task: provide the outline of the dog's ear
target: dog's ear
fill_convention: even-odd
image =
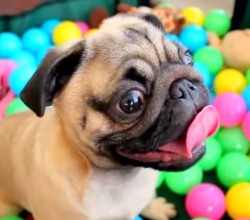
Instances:
[[[60,92],[70,79],[80,63],[84,52],[84,43],[83,41],[76,44],[68,49],[51,49],[48,53],[45,58],[23,90],[20,96],[22,100],[29,108],[35,112],[37,116],[41,117],[44,115],[45,107],[51,104],[56,95]]]
[[[143,14],[138,14],[139,17],[144,20],[152,24],[156,27],[159,28],[162,32],[166,33],[166,30],[163,24],[159,18],[155,15],[154,14],[142,13]]]

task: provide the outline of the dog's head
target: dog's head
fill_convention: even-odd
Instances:
[[[74,143],[97,166],[108,168],[124,165],[133,165],[168,170],[188,168],[201,157],[204,152],[204,139],[213,133],[217,126],[217,118],[213,107],[206,107],[209,102],[209,94],[202,82],[202,78],[192,67],[193,62],[191,56],[183,46],[171,42],[165,37],[161,23],[152,15],[130,16],[117,15],[104,23],[98,32],[74,44],[51,50],[23,91],[20,98],[39,116],[43,116],[46,105],[53,104],[63,124],[65,131]]]

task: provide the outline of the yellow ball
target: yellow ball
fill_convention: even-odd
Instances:
[[[97,32],[99,30],[95,28],[93,28],[91,29],[85,33],[85,36],[89,36]]]
[[[231,218],[250,218],[250,182],[242,182],[237,184],[236,184],[231,188],[229,190],[226,195],[226,209]]]
[[[197,25],[202,26],[204,25],[205,17],[205,15],[202,10],[196,7],[188,7],[182,10],[182,14],[184,17],[186,21],[185,22],[185,26],[193,24]]]
[[[247,85],[246,80],[244,76],[240,71],[233,69],[223,69],[216,77],[214,83],[215,90],[216,94],[221,94],[227,92],[232,92],[236,93],[241,94],[241,93]]]
[[[74,22],[68,21],[63,21],[54,29],[52,37],[53,37],[53,41],[55,45],[59,46],[64,44],[69,41],[74,40],[76,40],[82,38],[82,34],[80,29],[79,28]]]

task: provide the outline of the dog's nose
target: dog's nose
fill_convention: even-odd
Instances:
[[[174,82],[173,83],[170,88],[170,98],[175,99],[186,99],[191,97],[195,97],[197,95],[198,91],[197,87],[191,82],[186,79],[180,79]]]

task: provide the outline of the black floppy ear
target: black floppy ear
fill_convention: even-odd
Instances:
[[[84,42],[82,41],[76,44],[70,48],[66,50],[62,49],[51,49],[48,53],[45,58],[23,90],[20,96],[22,100],[29,108],[35,112],[37,116],[41,117],[44,115],[45,107],[50,104],[51,104],[54,98],[63,88],[67,83],[77,68],[81,61],[82,56],[84,51]]]
[[[162,32],[166,33],[165,27],[164,26],[160,19],[155,15],[153,14],[139,14],[138,16],[144,20],[152,24],[156,27],[160,29]]]

